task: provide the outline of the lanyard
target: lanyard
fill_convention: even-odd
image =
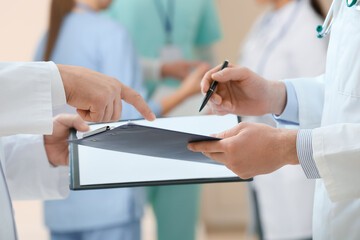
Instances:
[[[166,44],[170,44],[169,45],[173,43],[172,38],[172,33],[174,20],[175,4],[175,0],[167,0],[167,12],[165,12],[165,8],[162,3],[161,0],[154,0],[154,3],[156,7],[161,23],[162,22],[166,36]]]

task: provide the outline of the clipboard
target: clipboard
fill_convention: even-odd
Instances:
[[[70,139],[70,189],[77,190],[146,186],[224,182],[247,181],[239,178],[222,164],[217,163],[201,154],[189,151],[186,147],[188,141],[220,140],[207,136],[211,133],[216,133],[232,127],[238,123],[237,117],[233,115],[225,116],[206,116],[163,118],[158,119],[154,122],[148,122],[144,120],[124,121],[107,124],[97,124],[91,125],[91,130],[99,130],[79,139],[75,131],[71,132]],[[168,144],[164,151],[153,149],[157,141],[159,142],[166,137],[168,142],[178,140],[183,146]],[[137,146],[136,142],[139,138],[130,139],[131,133],[143,134],[144,138]],[[150,141],[148,148],[142,145]],[[210,130],[210,125],[218,127]],[[116,146],[122,144],[125,146]]]

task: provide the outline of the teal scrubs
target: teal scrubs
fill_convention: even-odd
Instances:
[[[157,59],[161,50],[166,44],[165,17],[171,11],[175,15],[170,17],[170,21],[172,30],[170,34],[174,45],[178,46],[181,50],[183,57],[188,60],[195,60],[194,48],[198,47],[211,45],[221,39],[221,32],[218,17],[214,2],[211,0],[114,0],[109,9],[103,13],[112,18],[127,28],[133,39],[137,50],[141,57],[153,58]],[[158,79],[146,79],[148,90],[149,97],[159,83]],[[155,1],[160,1],[163,11],[159,10]],[[178,82],[172,81],[166,81],[165,84],[178,85]],[[173,6],[172,10],[167,7],[173,1]]]
[[[132,36],[137,50],[140,56],[150,58],[159,58],[159,53],[166,43],[166,35],[164,25],[164,15],[159,14],[159,10],[156,5],[155,1],[159,1],[162,5],[163,12],[168,13],[168,5],[173,1],[174,6],[173,10],[174,14],[171,18],[173,31],[171,33],[174,45],[178,46],[181,50],[184,58],[190,60],[195,60],[194,48],[198,47],[212,45],[221,38],[221,33],[217,14],[213,0],[115,0],[110,7],[104,14],[114,19],[126,27]],[[157,221],[159,240],[188,240],[195,239],[195,232],[199,209],[200,186],[196,185],[180,185],[176,186],[148,187],[148,200],[153,206]],[[150,81],[153,79],[146,79],[148,84],[148,93],[150,95],[160,81]]]

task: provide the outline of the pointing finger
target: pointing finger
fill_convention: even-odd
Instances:
[[[146,120],[152,121],[156,119],[155,115],[142,97],[138,92],[127,86],[123,84],[122,86],[121,95],[123,100],[128,103],[134,106]]]

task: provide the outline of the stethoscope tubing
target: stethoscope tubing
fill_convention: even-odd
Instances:
[[[327,15],[325,19],[323,24],[318,26],[317,27],[316,29],[318,33],[318,38],[322,38],[326,36],[330,33],[332,25],[334,18],[334,13],[333,15],[334,7],[334,2],[336,1],[333,1],[331,5]],[[349,4],[349,0],[345,0],[348,7],[355,7],[355,9],[360,11],[360,0],[352,0]]]

